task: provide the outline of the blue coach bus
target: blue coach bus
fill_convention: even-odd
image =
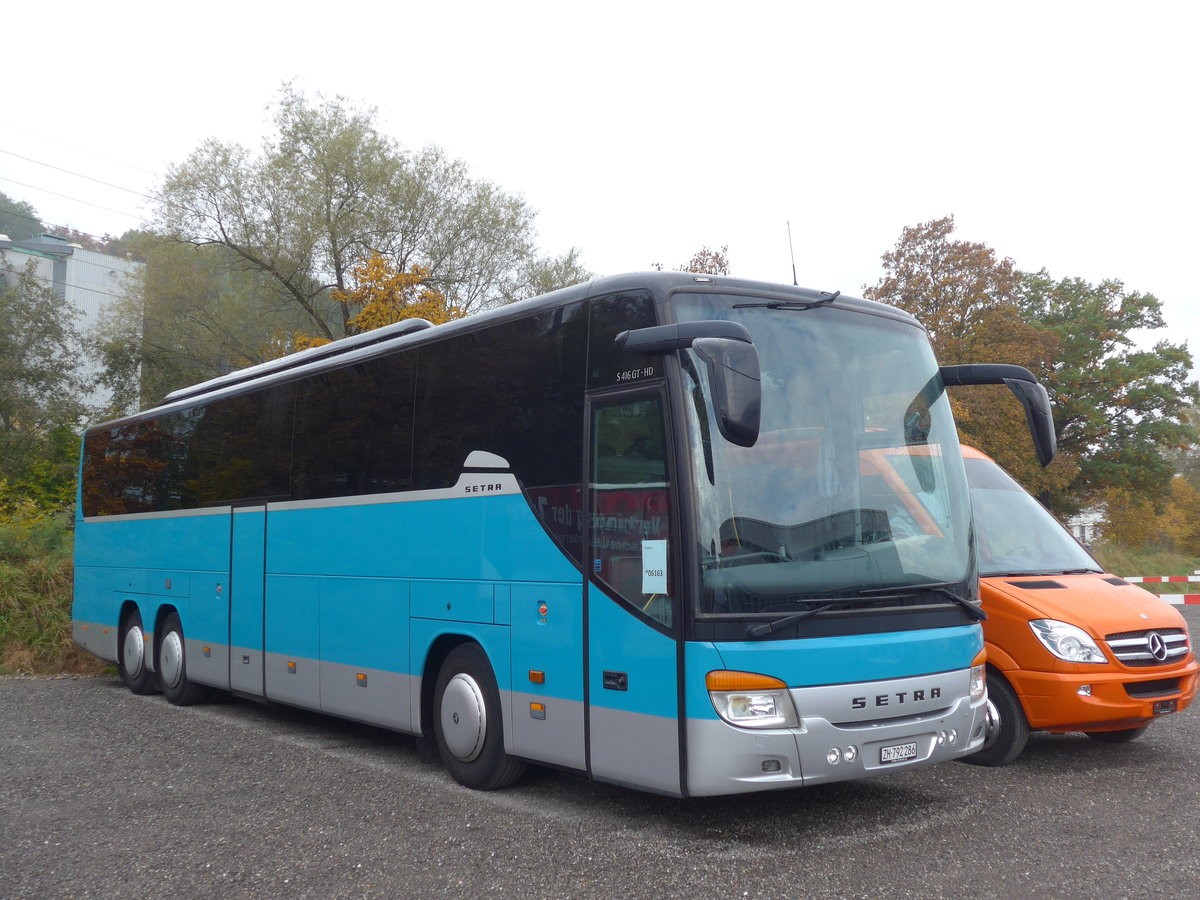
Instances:
[[[858,778],[967,755],[984,741],[984,662],[970,506],[946,384],[1004,382],[1022,399],[1045,451],[1046,392],[1017,367],[937,367],[924,330],[906,313],[877,303],[794,287],[682,273],[653,273],[601,279],[445,325],[412,320],[217,378],[170,394],[154,408],[88,429],[83,439],[76,538],[74,640],[117,667],[133,693],[163,692],[172,704],[200,703],[215,689],[385,726],[428,740],[456,781],[482,790],[509,785],[531,763],[576,770],[592,778],[676,796],[717,795]],[[919,493],[923,519],[914,521],[902,496]]]

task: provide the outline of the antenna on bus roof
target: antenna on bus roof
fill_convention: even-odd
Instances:
[[[793,275],[793,285],[798,286],[795,262],[793,241],[790,226],[790,220],[786,220],[787,226],[789,245],[789,250],[791,255],[791,259]]]

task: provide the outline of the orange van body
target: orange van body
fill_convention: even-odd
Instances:
[[[989,458],[972,448],[963,447],[975,517],[981,577],[981,598],[988,618],[984,623],[992,736],[981,752],[965,761],[998,766],[1019,756],[1029,730],[1083,732],[1098,740],[1123,741],[1137,736],[1156,718],[1185,709],[1196,695],[1200,666],[1192,649],[1186,623],[1179,611],[1142,589],[1106,572],[1055,519]],[[1071,544],[1059,544],[1059,534],[1044,530],[1052,524]],[[1024,497],[1007,496],[1014,486]]]

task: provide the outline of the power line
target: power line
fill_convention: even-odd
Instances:
[[[81,151],[86,155],[150,175],[157,179],[162,177],[161,173],[121,159],[117,159],[98,152],[89,147]],[[0,119],[0,125],[8,130],[36,138],[48,144],[58,146],[59,138],[50,138],[46,136],[12,124],[11,122]]]
[[[117,210],[74,197],[22,182],[0,175],[0,180],[23,187],[72,201],[143,222],[146,220],[144,216]]]
[[[93,182],[108,187],[123,191],[153,201],[154,198],[144,193],[63,168],[47,163],[0,148],[1,153],[57,171]]]
[[[69,232],[91,238],[102,243],[107,243],[107,239],[115,236],[110,235],[98,235],[78,229],[68,225],[53,222],[11,209],[7,209],[2,212],[10,216],[21,218],[40,226],[43,230],[57,228]]]

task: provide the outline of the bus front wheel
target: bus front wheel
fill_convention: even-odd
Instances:
[[[147,664],[146,638],[140,613],[135,607],[123,619],[119,633],[118,650],[118,671],[122,681],[133,694],[144,695],[155,693],[157,689],[156,677]]]
[[[175,705],[191,705],[203,702],[209,698],[212,690],[208,686],[197,684],[188,679],[186,669],[186,658],[184,638],[181,623],[177,613],[172,612],[166,619],[163,626],[163,636],[159,645],[158,667],[164,695],[169,702]]]
[[[441,666],[436,684],[433,715],[434,735],[440,757],[447,770],[458,783],[475,789],[488,790],[506,787],[514,783],[523,773],[526,765],[505,753],[499,692],[487,657],[477,643],[465,643],[452,649]]]

